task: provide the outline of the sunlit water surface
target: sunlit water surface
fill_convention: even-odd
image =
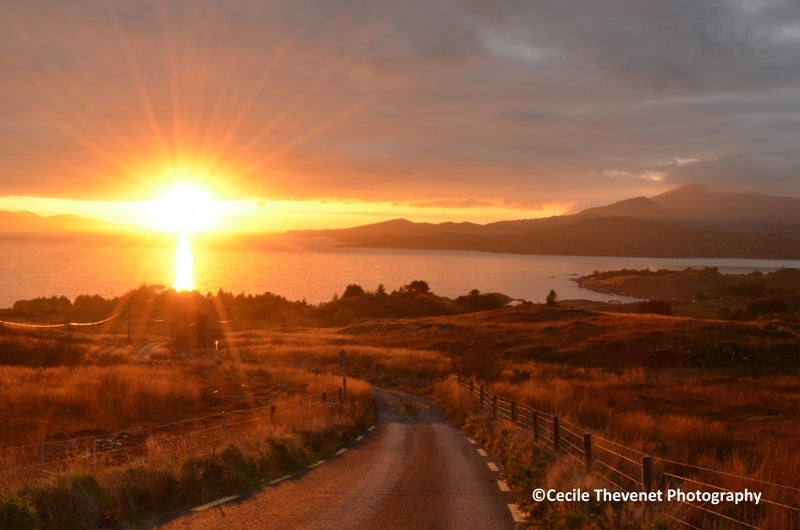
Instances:
[[[501,292],[518,299],[542,301],[553,288],[561,299],[580,298],[596,300],[624,299],[578,288],[573,278],[598,270],[658,268],[681,269],[687,267],[718,266],[722,272],[770,271],[783,267],[800,267],[800,261],[720,259],[668,259],[497,254],[477,252],[348,248],[333,246],[330,241],[301,239],[286,236],[268,249],[211,249],[192,243],[195,288],[203,293],[224,290],[230,292],[256,294],[271,292],[287,298],[315,303],[329,300],[336,294],[342,294],[349,283],[356,283],[368,290],[374,290],[382,283],[388,292],[414,280],[426,280],[435,294],[454,297],[478,288],[481,292]],[[10,307],[16,300],[64,294],[72,300],[79,294],[98,294],[105,297],[118,296],[143,284],[172,285],[175,281],[176,247],[117,246],[46,241],[0,240],[0,307]]]

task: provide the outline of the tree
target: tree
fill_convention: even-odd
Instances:
[[[429,285],[427,281],[421,280],[415,280],[406,285],[401,288],[401,292],[425,293],[429,293],[430,289]]]
[[[546,298],[546,305],[549,306],[557,306],[557,293],[552,289],[551,289],[548,294]]]
[[[361,297],[365,295],[365,291],[360,285],[354,284],[349,284],[346,288],[341,298],[350,298]]]

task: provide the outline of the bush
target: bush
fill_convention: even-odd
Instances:
[[[763,296],[767,291],[767,285],[760,283],[739,283],[739,284],[723,286],[717,290],[717,296],[720,297],[729,296],[754,297]]]
[[[751,303],[747,306],[744,312],[744,318],[755,318],[760,316],[778,313],[784,313],[788,311],[786,303],[783,299],[770,299]]]
[[[646,300],[648,301],[641,302],[637,308],[636,312],[642,314],[674,315],[670,303],[663,300]]]
[[[123,516],[128,520],[137,522],[145,515],[160,513],[176,507],[180,504],[181,483],[172,471],[148,466],[140,466],[125,470],[119,475],[119,479],[115,486],[116,490],[114,495],[119,501]]]
[[[118,519],[113,502],[93,476],[81,475],[59,480],[51,484],[36,487],[24,492],[31,500],[44,528],[74,529],[97,528],[112,526]]]
[[[35,509],[21,499],[16,497],[9,497],[11,498],[0,499],[0,530],[37,530],[41,528],[41,523]]]
[[[496,295],[492,294],[481,294],[477,289],[473,289],[468,295],[460,296],[455,299],[455,303],[462,308],[468,311],[483,311],[499,309],[505,306],[506,302]]]
[[[548,294],[546,298],[546,305],[549,306],[557,306],[557,293],[552,289],[551,289]]]

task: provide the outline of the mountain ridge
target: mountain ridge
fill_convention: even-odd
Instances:
[[[716,193],[696,184],[687,184],[652,197],[634,197],[603,206],[592,207],[573,214],[532,219],[505,220],[484,224],[467,222],[419,223],[400,218],[350,228],[288,231],[289,236],[330,238],[343,246],[440,250],[462,250],[527,254],[669,257],[800,259],[800,198],[771,196],[753,193]],[[44,217],[28,212],[0,212],[0,235],[22,234],[22,236],[103,233],[126,230],[121,226],[71,215]],[[256,245],[264,237],[256,235],[247,240]]]
[[[31,233],[53,232],[60,233],[83,232],[105,232],[123,229],[122,225],[117,225],[85,217],[69,214],[62,214],[50,216],[43,216],[27,211],[16,212],[0,211],[0,232]]]
[[[687,184],[652,197],[635,197],[604,206],[589,208],[574,214],[546,218],[502,221],[482,225],[471,223],[414,223],[406,219],[394,219],[386,222],[341,229],[293,231],[295,235],[332,238],[344,246],[454,250],[470,250],[526,254],[592,255],[659,257],[710,257],[800,259],[800,199],[748,193],[727,193],[713,192],[698,184]]]

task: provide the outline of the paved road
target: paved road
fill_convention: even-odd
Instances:
[[[508,505],[514,502],[510,494],[502,492],[497,482],[498,473],[492,470],[491,458],[486,456],[461,433],[445,422],[440,413],[418,396],[376,389],[380,413],[377,425],[362,441],[343,453],[303,473],[260,491],[243,500],[236,500],[182,516],[161,527],[167,529],[261,529],[265,528],[408,529],[493,529],[516,528]]]

